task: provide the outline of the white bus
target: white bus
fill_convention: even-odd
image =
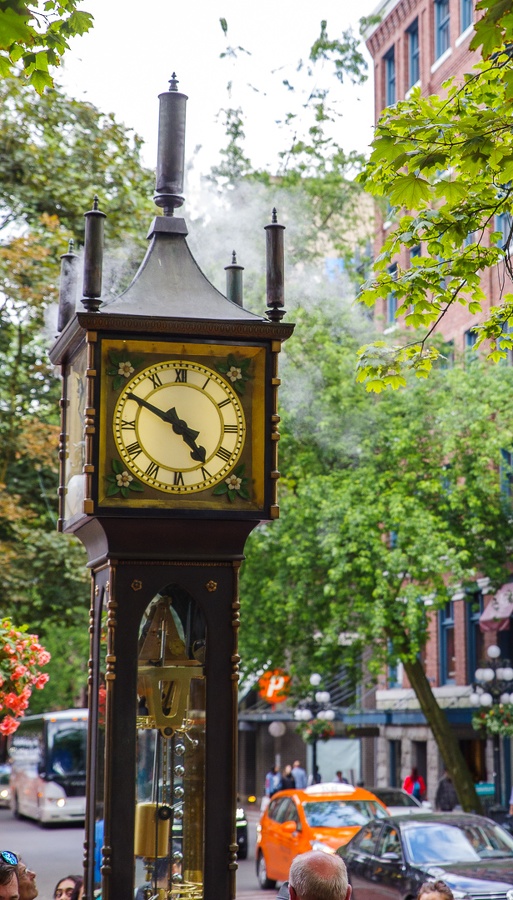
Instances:
[[[16,818],[22,816],[34,819],[42,824],[79,822],[85,819],[86,759],[88,714],[88,709],[72,709],[61,711],[27,716],[22,719],[17,730],[9,739],[9,761],[11,765],[11,808]]]

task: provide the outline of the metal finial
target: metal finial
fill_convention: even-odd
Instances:
[[[270,320],[278,322],[282,319],[285,312],[284,307],[284,244],[283,235],[285,227],[277,222],[277,211],[273,207],[271,224],[265,226],[266,236],[266,251],[267,315]]]
[[[98,210],[99,206],[99,200],[98,195],[95,194],[94,196],[93,203],[93,210]]]
[[[232,260],[231,264],[225,267],[226,275],[226,295],[229,300],[241,307],[243,306],[243,275],[244,267],[237,264],[236,250],[232,250]]]
[[[74,239],[72,238],[70,238],[68,244],[68,253],[72,253],[74,249]]]
[[[159,115],[158,144],[155,204],[163,209],[165,216],[173,216],[174,210],[182,205],[184,201],[183,194],[184,172],[186,105],[187,96],[177,90],[178,81],[174,72],[170,81],[170,89],[159,95]]]

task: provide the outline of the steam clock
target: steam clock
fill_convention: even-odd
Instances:
[[[258,523],[277,517],[278,384],[277,361],[281,346],[294,327],[283,323],[283,229],[275,219],[267,227],[267,316],[253,314],[242,307],[239,265],[227,266],[227,296],[221,295],[203,275],[188,249],[186,224],[173,213],[182,203],[186,100],[172,77],[170,90],[160,95],[159,140],[155,204],[162,210],[150,226],[148,251],[130,287],[118,297],[101,302],[102,233],[104,216],[96,202],[86,218],[82,307],[75,312],[76,257],[71,252],[63,257],[60,306],[60,333],[51,351],[51,361],[61,366],[63,379],[60,499],[60,529],[76,535],[86,547],[92,579],[87,805],[85,850],[86,898],[101,889],[102,900],[133,900],[135,887],[143,886],[146,898],[234,898],[237,846],[235,839],[239,595],[238,578],[247,536]]]

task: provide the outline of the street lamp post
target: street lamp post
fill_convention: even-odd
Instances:
[[[319,721],[330,722],[335,719],[335,711],[330,708],[330,695],[329,691],[321,690],[317,690],[314,694],[301,701],[294,713],[295,720],[299,722],[306,722],[315,720]],[[314,781],[317,773],[317,738],[315,735],[311,741],[312,749],[312,767]],[[312,688],[318,688],[322,680],[320,674],[314,672],[309,679]]]
[[[508,661],[500,659],[500,647],[494,644],[487,648],[488,661],[486,665],[476,669],[474,677],[474,689],[470,697],[470,702],[474,706],[486,709],[503,704],[509,704],[513,702],[513,670]],[[502,791],[500,734],[495,732],[493,736],[494,777],[494,798],[497,805],[502,805]]]

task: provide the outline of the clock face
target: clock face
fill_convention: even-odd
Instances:
[[[117,450],[128,471],[143,484],[166,494],[190,494],[212,488],[228,476],[240,458],[246,440],[246,422],[240,398],[227,377],[200,362],[179,358],[162,360],[144,368],[128,380],[118,398],[113,412],[113,435]]]
[[[85,395],[85,383],[86,351],[84,346],[69,366],[66,382],[65,432],[64,497],[64,518],[67,522],[83,512],[84,486],[85,441],[84,437]]]

